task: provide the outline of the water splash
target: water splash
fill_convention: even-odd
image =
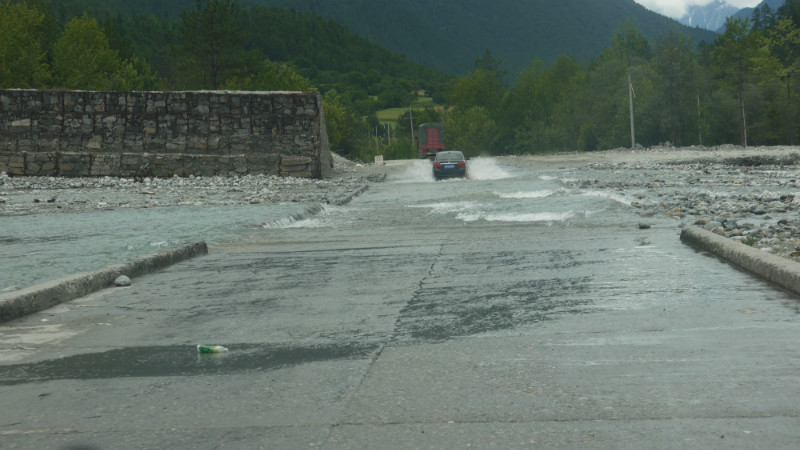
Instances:
[[[513,175],[500,167],[495,158],[473,158],[468,163],[468,170],[467,174],[469,179],[474,180],[497,180],[511,178],[514,176]]]
[[[471,180],[499,180],[513,177],[513,175],[499,166],[495,158],[490,158],[481,157],[472,159],[467,162],[467,178]],[[420,159],[409,162],[404,169],[390,175],[387,181],[397,183],[420,183],[435,182],[432,171],[432,164],[430,160]],[[454,181],[462,181],[457,179]]]
[[[412,161],[403,170],[399,171],[395,174],[391,174],[386,181],[397,183],[416,183],[435,182],[432,171],[432,163],[428,160],[419,159]]]
[[[262,224],[262,228],[278,228],[301,227],[316,227],[321,223],[317,216],[328,214],[331,208],[322,205],[314,204],[308,206],[304,209]]]

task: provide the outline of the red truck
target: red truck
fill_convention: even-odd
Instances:
[[[423,159],[431,157],[435,157],[438,152],[445,150],[444,139],[444,128],[442,124],[438,123],[426,123],[419,126],[418,143],[418,154],[419,158]]]

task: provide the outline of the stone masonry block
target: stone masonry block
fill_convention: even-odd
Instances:
[[[99,177],[102,176],[119,176],[120,172],[121,153],[116,153],[114,154],[97,154],[93,155],[90,171],[90,175]]]
[[[58,160],[60,174],[110,174],[141,176],[157,172],[164,173],[170,168],[177,173],[208,173],[227,174],[284,172],[302,176],[318,176],[325,161],[330,161],[325,125],[318,93],[199,91],[175,92],[116,92],[0,90],[0,151],[19,155],[45,153],[77,154],[92,155],[90,159]],[[46,173],[53,170],[53,162],[31,159],[31,170]],[[121,154],[141,153],[140,161],[126,164]],[[13,166],[10,157],[0,160],[0,170]],[[157,161],[143,152],[167,156]],[[24,172],[26,164],[14,165],[14,170]],[[174,155],[186,159],[182,165],[173,160]],[[306,158],[292,162],[291,157]],[[118,156],[119,164],[111,158]]]

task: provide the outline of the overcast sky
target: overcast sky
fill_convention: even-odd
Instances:
[[[688,7],[692,5],[707,5],[714,0],[634,0],[638,3],[652,10],[673,18],[681,18],[686,12]],[[740,8],[751,7],[757,6],[762,0],[727,0],[727,3]]]

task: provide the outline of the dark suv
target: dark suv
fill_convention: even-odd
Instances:
[[[459,177],[463,178],[466,177],[467,166],[465,157],[461,151],[440,151],[437,154],[433,162],[433,175],[437,180],[445,178]]]

